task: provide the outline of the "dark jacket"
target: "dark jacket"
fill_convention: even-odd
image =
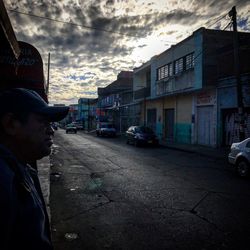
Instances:
[[[7,250],[21,249],[30,250],[53,250],[50,235],[50,230],[48,217],[37,173],[37,171],[33,169],[28,165],[20,164],[10,151],[0,144],[0,250]]]

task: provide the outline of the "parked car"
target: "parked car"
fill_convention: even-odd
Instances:
[[[68,132],[75,133],[76,135],[77,131],[77,127],[73,124],[70,124],[66,125],[66,133],[70,133]]]
[[[96,132],[97,136],[108,136],[115,137],[116,135],[116,130],[114,124],[109,123],[105,122],[99,122],[101,123],[97,123]]]
[[[151,128],[144,126],[130,126],[126,132],[127,141],[127,144],[133,143],[136,146],[145,145],[150,144],[148,145],[153,145],[157,146],[159,143],[157,137]]]
[[[58,130],[58,126],[57,123],[53,123],[55,122],[51,123],[51,125],[54,130]]]
[[[76,126],[77,130],[83,130],[83,124],[80,122],[74,122],[76,123],[72,123]]]
[[[238,143],[233,143],[231,146],[230,152],[228,156],[228,162],[234,166],[238,175],[241,177],[246,177],[249,175],[250,169],[250,138],[248,138]]]

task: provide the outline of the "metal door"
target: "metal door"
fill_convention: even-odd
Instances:
[[[165,129],[165,137],[167,141],[173,141],[174,139],[174,113],[175,113],[174,109],[165,109],[164,115],[165,119],[164,123]]]
[[[213,124],[212,126],[213,118],[213,107],[211,106],[207,106],[203,107],[198,107],[197,110],[197,129],[198,127],[197,136],[197,140],[198,144],[203,145],[212,145],[213,143]]]
[[[156,131],[156,121],[157,113],[156,109],[148,109],[147,112],[147,126],[151,128],[154,131]]]

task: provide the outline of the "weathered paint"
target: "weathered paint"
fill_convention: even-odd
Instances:
[[[217,141],[218,145],[231,145],[231,143],[239,140],[238,130],[239,130],[238,122],[237,109],[237,91],[236,82],[235,78],[231,77],[232,78],[227,78],[219,80],[218,97],[217,95],[218,101],[218,131],[217,129],[218,140]],[[250,88],[249,83],[250,79],[250,75],[248,74],[241,77],[243,101],[246,113],[245,114],[247,126],[245,131],[247,137],[250,130],[250,123],[248,122],[250,102]]]
[[[190,93],[189,95],[181,95],[176,98],[176,115],[175,134],[175,141],[181,143],[186,143],[190,144],[191,142],[191,136],[192,111],[192,107],[193,97]]]
[[[156,109],[156,113],[155,128],[155,132],[157,136],[161,139],[162,137],[162,99],[158,99],[160,100],[151,100],[146,102],[146,110],[151,109]]]
[[[176,97],[176,123],[186,123],[191,124],[192,103],[193,98],[191,94],[189,95],[179,95],[177,99]]]
[[[195,130],[196,138],[195,143],[196,143],[209,146],[216,147],[217,125],[217,104],[216,91],[217,90],[213,89],[212,90],[208,90],[199,92],[196,97],[196,109]]]
[[[175,134],[176,142],[179,143],[191,144],[191,123],[187,124],[183,123],[178,123],[176,124],[175,125]]]

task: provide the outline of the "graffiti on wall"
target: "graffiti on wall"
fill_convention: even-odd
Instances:
[[[226,145],[230,145],[235,142],[239,142],[239,116],[237,111],[233,112],[232,112],[225,114],[224,119],[224,144]],[[245,126],[244,130],[245,134],[245,138],[250,137],[250,113],[245,112],[244,116],[245,120]]]

